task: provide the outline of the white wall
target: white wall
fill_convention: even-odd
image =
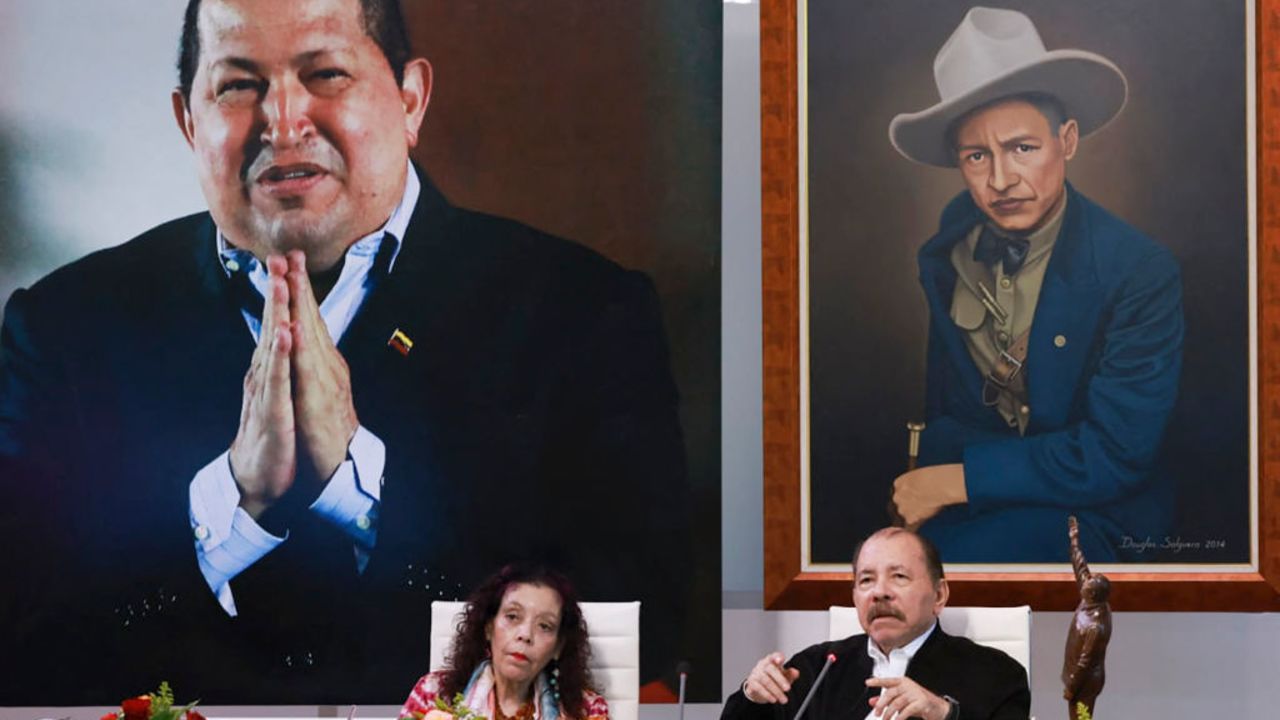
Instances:
[[[24,227],[40,230],[27,247],[20,238],[0,238],[0,246],[11,254],[0,259],[0,300],[6,299],[15,287],[28,285],[46,271],[100,247],[117,244],[161,222],[205,208],[189,153],[172,114],[169,95],[176,82],[175,65],[184,4],[181,0],[0,0],[0,150],[12,153],[11,184],[0,191],[20,193],[13,218],[0,218],[1,228]],[[65,46],[77,48],[74,56],[60,54]],[[130,53],[120,53],[126,37]]]

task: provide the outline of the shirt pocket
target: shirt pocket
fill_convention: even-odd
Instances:
[[[964,331],[972,332],[981,327],[987,317],[988,311],[979,298],[972,293],[963,283],[958,283],[954,296],[950,313],[953,322]]]

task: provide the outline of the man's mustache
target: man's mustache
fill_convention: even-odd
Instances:
[[[868,622],[871,622],[881,617],[892,617],[905,622],[905,616],[899,609],[887,602],[874,602],[868,613]]]

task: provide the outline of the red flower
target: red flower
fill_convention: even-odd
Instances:
[[[121,704],[125,720],[149,720],[151,699],[149,695],[142,695],[137,697],[124,700]]]
[[[114,713],[108,713],[103,715],[100,720],[118,720],[118,714],[113,712]]]
[[[206,718],[197,711],[193,709],[194,710],[188,710],[185,715],[185,720],[206,720]]]

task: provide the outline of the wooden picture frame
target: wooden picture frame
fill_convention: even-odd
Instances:
[[[801,462],[807,438],[802,437],[802,414],[809,404],[801,369],[802,276],[799,245],[803,213],[800,179],[800,52],[797,0],[762,0],[760,12],[762,175],[762,255],[764,439],[764,606],[769,609],[820,609],[850,602],[851,572],[817,572],[803,568]],[[1258,0],[1254,6],[1255,52],[1256,204],[1256,401],[1255,436],[1257,462],[1256,531],[1252,562],[1246,571],[1233,566],[1222,572],[1158,572],[1105,570],[1113,583],[1112,606],[1118,610],[1165,611],[1280,611],[1280,0]],[[1030,605],[1037,610],[1071,610],[1080,597],[1068,567],[1058,572],[949,572],[952,605]]]

